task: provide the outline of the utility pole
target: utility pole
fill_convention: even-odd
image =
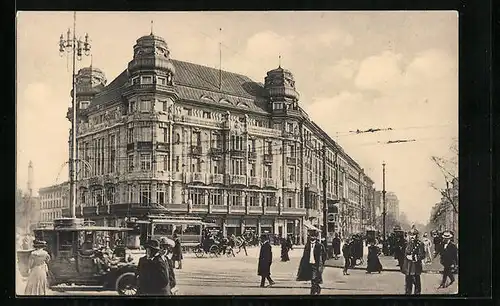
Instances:
[[[76,12],[75,10],[73,21],[73,31],[72,36],[69,28],[67,32],[67,37],[65,40],[62,33],[60,37],[59,48],[60,55],[63,56],[64,52],[72,52],[72,88],[71,123],[71,134],[70,155],[70,160],[69,164],[70,172],[70,218],[76,218],[77,186],[76,187],[77,175],[76,163],[77,161],[77,143],[76,139],[77,135],[77,111],[76,90],[77,92],[76,83],[76,60],[82,60],[82,51],[86,56],[90,55],[90,46],[88,33],[85,36],[85,40],[77,39],[76,32]]]
[[[328,207],[327,202],[327,187],[326,166],[326,145],[323,145],[323,174],[322,184],[323,186],[323,218],[324,236],[325,240],[327,238],[327,234],[328,232],[327,227],[328,223],[327,218]]]
[[[383,188],[382,192],[383,210],[382,214],[383,216],[383,236],[384,242],[386,239],[386,199],[385,180],[385,163],[384,161],[382,165],[383,167]]]

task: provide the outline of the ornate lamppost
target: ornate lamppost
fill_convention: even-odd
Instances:
[[[76,141],[77,127],[77,116],[76,93],[76,60],[81,60],[83,55],[89,56],[91,47],[88,34],[86,34],[84,40],[78,39],[76,37],[76,12],[74,12],[74,17],[73,32],[68,28],[66,40],[61,33],[59,44],[59,52],[62,57],[66,51],[68,53],[72,52],[72,104],[71,109],[72,113],[71,120],[71,131],[70,160],[69,164],[70,170],[70,214],[71,218],[76,218],[76,198],[77,200],[76,183],[77,179],[76,175],[77,171],[76,167],[77,155]]]

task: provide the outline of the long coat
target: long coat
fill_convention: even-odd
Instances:
[[[423,268],[422,264],[422,260],[426,257],[424,244],[420,240],[409,241],[404,252],[404,258],[403,265],[401,268],[401,272],[406,275],[421,275]],[[405,256],[409,256],[408,255],[412,256],[412,260],[410,260]]]
[[[445,247],[444,243],[441,251],[440,262],[443,266],[444,267],[449,268],[447,267],[451,267],[451,265],[457,265],[458,257],[458,250],[456,246],[453,242],[449,242],[447,246]]]
[[[312,242],[308,242],[304,248],[303,256],[302,256],[299,267],[297,275],[297,281],[310,281],[312,278],[312,267],[310,263],[311,243]],[[319,242],[316,242],[314,247],[313,254],[315,261],[316,266],[318,271],[323,271],[324,265],[326,258],[326,251],[323,244]],[[320,284],[322,281],[322,276],[320,272]]]
[[[179,237],[175,238],[175,244],[173,249],[173,253],[172,260],[174,261],[178,261],[183,259],[181,244]]]
[[[373,245],[368,247],[367,266],[367,272],[378,272],[382,271],[382,266],[379,259],[380,249],[376,246]]]
[[[333,243],[333,249],[334,255],[339,255],[341,252],[341,241],[339,237],[335,237],[333,240],[332,245]]]
[[[267,242],[263,243],[260,249],[260,252],[258,264],[258,274],[259,276],[263,276],[265,277],[270,276],[271,272],[272,257],[272,248],[268,240]]]
[[[140,258],[137,269],[138,279],[138,295],[171,295],[171,288],[170,286],[171,280],[169,276],[169,269],[168,264],[161,254],[158,254],[151,259],[150,259],[145,256]]]

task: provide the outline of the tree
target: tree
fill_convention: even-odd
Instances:
[[[23,194],[21,189],[16,190],[15,207],[15,216],[16,230],[24,232],[29,230],[30,223],[34,220],[35,210],[33,206],[33,199],[28,195]]]
[[[435,216],[431,215],[431,220],[437,218],[451,207],[455,213],[458,213],[458,197],[455,191],[458,190],[458,140],[454,139],[450,147],[451,156],[449,158],[433,156],[430,158],[433,162],[440,170],[443,176],[445,186],[442,188],[438,187],[434,181],[429,184],[435,189],[440,192],[445,201],[441,201],[442,205],[435,211]]]

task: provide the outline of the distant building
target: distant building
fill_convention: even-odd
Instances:
[[[63,217],[63,209],[68,208],[69,206],[69,182],[59,184],[42,188],[39,190],[40,208],[40,216],[39,221],[45,222],[54,220],[52,219]]]
[[[442,197],[440,202],[436,203],[432,209],[431,214],[431,220],[430,224],[432,229],[434,229],[442,231],[447,230],[452,230],[455,234],[455,236],[458,240],[458,219],[459,215],[458,211],[459,195],[459,183],[457,178],[452,181],[452,185],[445,191],[447,195]]]
[[[400,212],[399,207],[399,200],[396,194],[393,192],[388,191],[386,194],[386,210],[388,215],[390,214],[394,217],[396,221],[399,221]]]

